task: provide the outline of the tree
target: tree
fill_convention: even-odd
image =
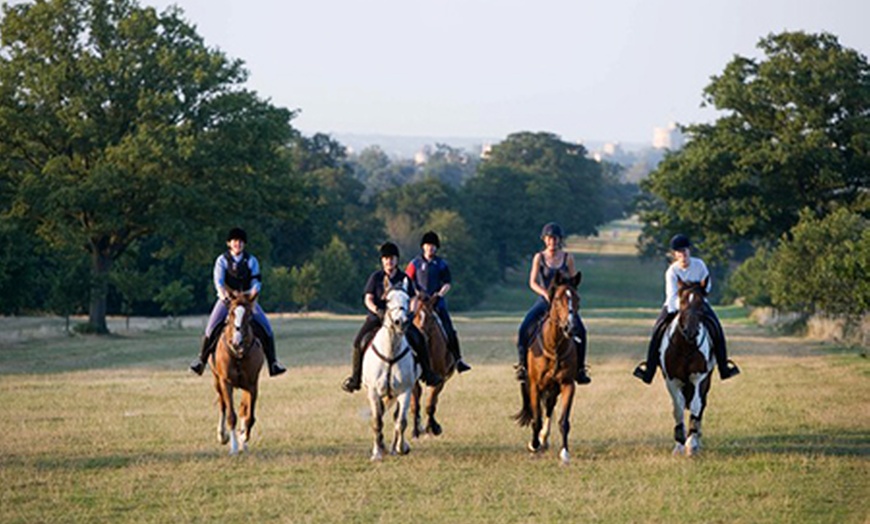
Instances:
[[[280,149],[293,135],[290,110],[276,108],[239,86],[247,79],[243,64],[207,47],[175,7],[158,15],[153,8],[140,8],[134,0],[50,0],[3,6],[0,51],[0,186],[9,197],[8,216],[22,222],[55,249],[77,248],[89,255],[93,286],[90,296],[89,323],[96,332],[106,332],[106,299],[109,273],[113,263],[134,241],[158,232],[165,241],[164,251],[207,261],[215,240],[230,224],[221,223],[229,214],[232,225],[250,223],[271,209],[288,209],[284,202],[298,192]]]
[[[475,235],[484,235],[491,252],[496,254],[499,269],[502,273],[534,250],[539,244],[538,233],[544,224],[551,221],[559,222],[568,234],[592,234],[605,220],[604,211],[608,198],[601,165],[586,157],[586,149],[581,145],[564,142],[555,134],[522,132],[509,135],[506,140],[493,147],[488,158],[480,164],[477,174],[464,184],[464,196],[463,213]]]
[[[819,218],[840,207],[867,214],[870,173],[870,68],[864,55],[841,46],[834,35],[787,32],[761,39],[758,46],[766,56],[760,60],[736,56],[704,91],[704,102],[725,113],[713,123],[690,125],[685,130],[690,140],[681,151],[669,153],[641,187],[649,193],[639,214],[645,224],[642,241],[649,251],[662,251],[668,238],[677,231],[692,235],[713,258],[724,259],[737,254],[742,244],[772,245],[798,222],[800,209],[810,208]]]
[[[193,287],[179,280],[175,280],[160,288],[154,298],[157,302],[161,304],[161,309],[172,317],[177,317],[191,306],[194,300],[193,295]]]

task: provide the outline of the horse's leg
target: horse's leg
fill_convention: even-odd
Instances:
[[[394,432],[391,453],[402,455],[409,453],[410,447],[404,436],[405,431],[407,427],[407,418],[411,396],[411,391],[407,390],[398,396],[394,422]]]
[[[540,450],[540,443],[539,436],[542,426],[541,401],[538,389],[530,374],[529,379],[529,387],[530,405],[532,417],[532,438],[528,445],[529,451],[536,452]]]
[[[570,430],[570,416],[573,404],[573,400],[576,389],[573,379],[571,382],[562,384],[560,393],[561,399],[561,404],[560,427],[562,439],[562,447],[559,456],[563,465],[568,465],[570,461],[570,457],[568,443],[568,438]]]
[[[439,436],[442,432],[442,428],[435,418],[435,414],[437,409],[437,405],[440,394],[443,390],[445,382],[444,382],[433,388],[429,388],[429,393],[426,410],[427,420],[426,432],[434,436]]]
[[[242,447],[242,451],[247,451],[252,429],[255,422],[255,418],[254,411],[258,393],[256,387],[252,387],[250,391],[244,391],[242,397],[240,409],[241,425],[239,431],[239,435]]]
[[[223,445],[229,441],[229,437],[226,426],[227,412],[227,406],[226,393],[223,387],[222,381],[215,375],[214,380],[214,386],[218,394],[218,398],[220,410],[219,420],[217,426],[217,437],[220,444]]]
[[[423,431],[421,423],[420,403],[422,392],[422,388],[419,382],[415,381],[412,391],[411,404],[411,414],[413,423],[412,434],[412,438],[416,439],[420,437]]]
[[[373,389],[369,391],[369,398],[372,414],[373,446],[371,458],[372,461],[377,461],[382,459],[384,450],[384,443],[382,431],[383,427],[383,416],[385,407],[382,401]]]
[[[673,450],[673,455],[682,454],[685,450],[685,424],[684,413],[686,406],[685,399],[681,388],[675,379],[671,379],[666,380],[669,392],[671,396],[673,407],[673,416],[675,423],[674,432],[675,446]]]
[[[690,406],[690,420],[688,440],[685,453],[689,456],[693,456],[699,452],[701,447],[701,423],[706,404],[706,400],[707,394],[711,380],[711,376],[708,372],[701,380],[697,382],[695,391]]]
[[[229,455],[237,455],[239,451],[239,445],[237,435],[237,414],[234,405],[232,385],[227,381],[225,381],[225,386],[227,393],[227,409],[228,407],[227,421],[229,428],[230,446]]]
[[[542,413],[543,417],[541,429],[539,434],[540,446],[539,451],[546,451],[549,447],[549,436],[551,431],[552,421],[552,414],[554,410],[557,399],[555,391],[548,389],[542,396],[542,400],[544,408]]]

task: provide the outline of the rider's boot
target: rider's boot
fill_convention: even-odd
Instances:
[[[263,338],[263,347],[267,362],[270,376],[272,377],[280,375],[287,371],[286,367],[279,362],[277,360],[275,349],[274,336],[265,335]]]
[[[362,352],[360,348],[354,345],[352,355],[352,374],[348,377],[345,380],[342,384],[342,389],[348,393],[352,393],[360,389],[361,385],[362,361]]]
[[[528,379],[528,374],[526,366],[527,358],[527,349],[524,344],[520,344],[517,346],[518,354],[518,364],[514,366],[515,370],[515,378],[520,382],[526,382]]]
[[[433,371],[431,367],[431,361],[425,341],[420,333],[412,326],[406,332],[406,337],[411,347],[416,355],[422,371],[421,380],[430,387],[434,387],[440,385],[443,381],[442,377]]]
[[[640,379],[647,384],[651,384],[654,378],[658,364],[658,356],[657,349],[660,344],[659,330],[656,330],[649,345],[646,360],[638,365],[633,372],[633,376]]]
[[[727,350],[723,330],[716,317],[711,314],[705,318],[705,325],[711,332],[713,340],[713,350],[716,358],[718,371],[721,380],[725,380],[740,374],[740,370],[734,362],[727,358]]]
[[[578,330],[578,332],[574,333],[573,337],[577,351],[578,363],[578,367],[575,378],[576,382],[582,385],[586,385],[591,383],[591,378],[588,376],[586,368],[586,350],[587,346],[585,338],[585,330]]]
[[[464,362],[462,358],[457,334],[454,330],[448,337],[448,348],[450,351],[456,362],[456,369],[459,374],[471,370],[471,366]]]
[[[192,361],[189,367],[190,371],[198,375],[202,375],[209,357],[214,350],[217,337],[213,334],[211,337],[207,336],[203,336],[201,343],[200,356]],[[218,332],[217,328],[214,332]]]

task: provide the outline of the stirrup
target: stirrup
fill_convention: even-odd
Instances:
[[[196,359],[190,364],[189,369],[191,372],[201,376],[203,374],[205,367],[205,363],[198,359]]]
[[[345,392],[352,393],[360,389],[360,385],[359,381],[355,380],[353,376],[351,376],[346,378],[342,384],[342,388]]]
[[[514,366],[515,372],[515,377],[517,381],[524,383],[528,381],[528,375],[526,367],[522,365],[518,364]]]
[[[646,362],[640,362],[633,372],[633,376],[641,380],[647,384],[651,384],[652,380],[654,376],[654,368],[651,372]]]
[[[720,379],[724,380],[740,374],[740,370],[737,366],[732,360],[728,359],[725,364],[720,370]]]
[[[280,375],[286,372],[287,368],[280,363],[276,361],[271,364],[269,368],[269,375],[272,377]]]
[[[456,363],[456,369],[459,374],[463,373],[472,369],[471,366],[466,363],[461,359],[459,359]]]
[[[585,366],[584,368],[579,368],[576,375],[575,380],[578,384],[585,385],[590,384],[592,380],[586,372]]]

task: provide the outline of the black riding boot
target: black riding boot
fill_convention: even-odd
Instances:
[[[276,376],[285,373],[287,368],[277,361],[275,349],[274,337],[272,336],[266,335],[262,337],[263,347],[266,358],[270,376]]]
[[[527,349],[526,345],[522,343],[517,345],[518,357],[518,363],[515,367],[515,378],[520,382],[526,382],[528,378],[528,374],[526,365],[527,361]]]
[[[717,362],[717,366],[721,380],[725,380],[739,374],[740,370],[732,360],[728,360],[726,344],[722,327],[714,313],[711,310],[707,315],[705,324],[710,332],[713,340],[713,351]]]
[[[443,379],[431,369],[431,360],[429,356],[425,341],[420,333],[412,325],[406,332],[407,339],[413,350],[422,369],[422,381],[429,386],[434,387],[442,383]]]
[[[448,348],[456,362],[456,370],[460,374],[470,370],[471,366],[464,362],[462,358],[457,334],[454,330],[448,337]]]
[[[651,384],[656,373],[656,369],[659,365],[659,349],[666,330],[672,320],[678,312],[668,313],[666,309],[663,309],[656,322],[653,329],[653,333],[648,348],[646,360],[637,366],[632,374],[647,384]]]
[[[591,380],[586,371],[587,334],[585,328],[577,316],[575,320],[577,324],[573,334],[573,337],[577,351],[578,363],[578,367],[575,379],[579,384],[584,385],[591,383]]]
[[[198,375],[202,375],[209,357],[214,350],[215,349],[217,340],[222,330],[215,328],[215,329],[211,336],[203,336],[201,343],[200,356],[192,362],[189,367],[190,371]]]
[[[362,361],[362,351],[358,346],[354,346],[352,353],[352,375],[346,378],[342,385],[342,389],[348,393],[352,393],[360,389],[361,385]]]

